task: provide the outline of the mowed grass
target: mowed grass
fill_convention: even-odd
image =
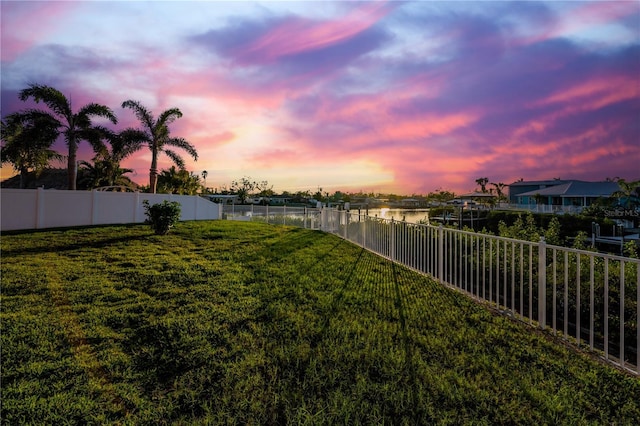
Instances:
[[[555,342],[540,332],[500,316],[432,280],[376,256],[332,235],[308,230],[246,222],[216,221],[181,223],[168,236],[156,236],[145,226],[113,226],[14,234],[2,236],[1,342],[2,346],[2,423],[7,424],[568,424],[637,424],[640,420],[640,381]]]

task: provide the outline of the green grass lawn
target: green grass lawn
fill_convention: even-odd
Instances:
[[[640,420],[640,381],[551,340],[542,333],[495,314],[458,293],[327,233],[248,222],[217,221],[181,223],[168,236],[156,236],[145,226],[113,226],[2,235],[1,343],[2,347],[2,423],[7,424],[459,424],[637,424]]]

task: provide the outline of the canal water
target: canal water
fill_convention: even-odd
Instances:
[[[400,221],[405,221],[409,223],[418,223],[422,221],[426,223],[429,213],[429,208],[419,209],[383,208],[374,208],[370,209],[360,209],[360,214],[384,219]],[[224,213],[228,216],[261,216],[265,214],[267,208],[264,206],[240,205],[223,205]],[[269,211],[273,214],[282,214],[283,206],[270,206]],[[299,214],[302,208],[287,208],[291,214]],[[352,214],[357,214],[359,209],[350,209]]]
[[[407,209],[385,208],[366,209],[361,209],[360,214],[367,214],[370,216],[376,216],[383,219],[393,219],[397,221],[405,221],[409,223],[419,223],[421,220],[424,224],[428,219],[429,209]],[[352,209],[351,213],[357,213],[357,209]]]

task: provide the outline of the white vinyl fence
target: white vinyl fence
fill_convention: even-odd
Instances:
[[[549,245],[542,240],[538,242],[523,241],[435,226],[394,221],[323,208],[321,218],[321,230],[333,233],[379,255],[430,276],[475,298],[489,303],[504,314],[513,316],[533,326],[549,329],[572,344],[599,352],[604,360],[640,376],[640,260],[588,251]]]
[[[0,194],[1,211],[0,221],[1,231],[109,224],[142,223],[146,218],[142,201],[147,200],[152,205],[166,200],[179,202],[181,206],[181,220],[209,220],[222,218],[222,206],[198,196],[189,196],[166,194],[150,194],[134,192],[75,191],[47,190],[35,189],[1,189]]]

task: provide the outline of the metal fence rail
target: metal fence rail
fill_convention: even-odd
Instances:
[[[301,207],[250,205],[223,205],[223,218],[231,220],[237,220],[260,221],[273,224],[296,226],[308,229],[321,229],[320,215],[321,213],[320,209]]]

